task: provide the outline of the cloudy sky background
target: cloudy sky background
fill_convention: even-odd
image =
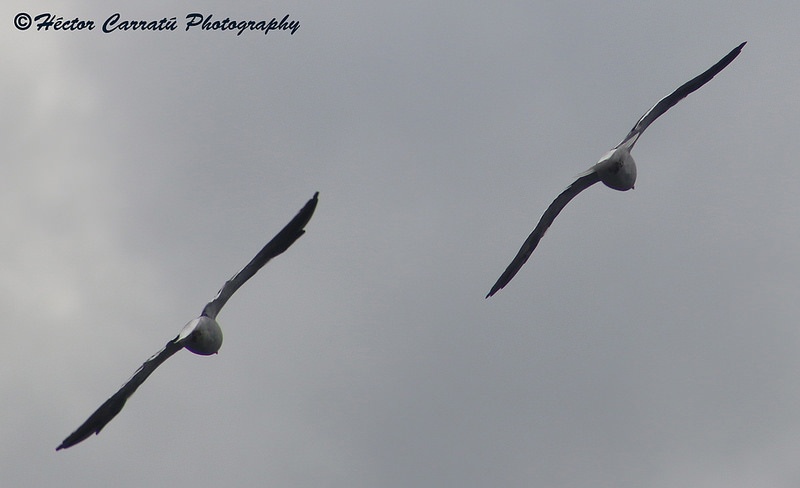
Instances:
[[[3,331],[3,366],[0,370],[0,474],[3,486],[380,487],[796,487],[800,482],[800,261],[799,12],[794,2],[675,2],[651,7],[640,2],[507,2],[491,6],[476,2],[228,2],[228,6],[196,0],[128,3],[91,1],[10,2],[0,8],[3,175],[0,179]],[[160,367],[101,434],[58,454],[54,448],[209,301],[219,288],[319,190],[321,201],[304,237],[239,290],[219,316],[226,338],[219,355],[205,358],[182,351]],[[488,301],[483,298],[555,195],[624,136],[644,110],[747,39],[748,44],[731,66],[652,125],[633,150],[640,171],[635,191],[621,193],[596,185],[570,203],[512,284]],[[20,32],[12,25],[20,10],[101,21],[117,11],[129,19],[183,18],[190,11],[255,20],[288,14],[302,23],[296,34],[199,32]]]

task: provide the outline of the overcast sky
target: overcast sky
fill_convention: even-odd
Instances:
[[[192,1],[125,2],[78,1],[6,2],[0,9],[3,175],[0,179],[0,238],[3,365],[0,369],[0,479],[8,487],[310,487],[364,488],[455,487],[730,488],[797,487],[800,483],[800,161],[798,76],[800,72],[800,12],[794,2],[585,2],[226,2]],[[101,434],[58,454],[54,448],[211,300],[219,288],[319,190],[319,205],[304,237],[244,285],[218,317],[226,338],[218,356],[200,357],[183,350],[161,366]],[[554,197],[619,141],[650,106],[746,40],[746,48],[728,68],[649,127],[634,149],[639,175],[635,190],[622,193],[597,184],[569,203],[518,277],[492,299],[483,298]],[[300,27],[294,32],[184,30],[187,13],[256,21],[289,15]],[[17,12],[94,20],[94,30],[46,32],[13,27]],[[127,20],[177,19],[175,31],[102,33],[102,21],[117,12]]]

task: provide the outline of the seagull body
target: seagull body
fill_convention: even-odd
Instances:
[[[638,138],[651,123],[682,99],[705,84],[732,62],[739,54],[746,43],[744,41],[709,69],[681,86],[658,102],[640,118],[622,141],[613,149],[604,155],[600,160],[559,195],[546,210],[535,228],[523,244],[515,257],[485,297],[488,298],[507,285],[529,258],[539,242],[556,217],[569,201],[582,191],[600,181],[610,188],[620,191],[626,191],[634,188],[636,177],[636,165],[630,153]]]
[[[134,374],[120,390],[99,407],[84,423],[58,446],[56,450],[68,448],[101,431],[121,410],[127,400],[155,369],[174,354],[184,348],[197,355],[212,355],[219,351],[223,338],[222,331],[216,320],[216,316],[230,297],[249,279],[271,259],[287,250],[305,232],[304,228],[314,213],[318,200],[318,191],[298,213],[247,265],[224,284],[214,299],[205,306],[200,316],[187,323],[176,337],[167,343],[164,348],[148,359]]]

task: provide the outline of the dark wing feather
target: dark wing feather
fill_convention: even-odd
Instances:
[[[529,258],[553,221],[570,200],[582,191],[600,180],[599,175],[595,170],[576,180],[553,201],[544,213],[537,225],[528,237],[514,258],[486,296],[488,298],[507,285]]]
[[[127,400],[155,369],[167,359],[184,347],[177,337],[171,341],[160,351],[147,360],[134,374],[126,384],[116,393],[99,407],[80,427],[66,438],[55,450],[68,448],[88,438],[93,434],[97,434],[121,411]]]
[[[673,92],[659,101],[638,120],[636,124],[617,147],[627,144],[629,150],[632,148],[639,136],[651,123],[686,96],[700,88],[731,63],[740,53],[746,42],[743,42],[710,68],[678,88]]]
[[[215,298],[204,307],[202,314],[214,319],[228,300],[236,291],[271,259],[287,250],[305,232],[304,228],[311,218],[315,210],[318,200],[318,191],[313,196],[290,222],[270,241],[259,252],[247,265],[224,284]]]

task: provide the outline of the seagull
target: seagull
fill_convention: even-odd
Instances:
[[[187,323],[177,336],[166,344],[161,350],[148,359],[120,389],[104,403],[79,427],[58,446],[56,450],[66,449],[101,431],[122,409],[126,401],[156,368],[174,354],[184,348],[198,355],[211,355],[217,353],[222,343],[222,331],[216,320],[217,315],[228,300],[244,283],[259,271],[269,260],[285,251],[300,237],[305,233],[304,228],[312,217],[319,200],[317,191],[293,219],[271,240],[262,249],[250,262],[223,285],[216,297],[205,306],[200,316]]]
[[[570,200],[587,188],[600,181],[614,190],[623,191],[633,189],[636,177],[636,165],[630,153],[638,138],[650,124],[685,97],[704,85],[731,63],[740,53],[746,42],[743,42],[710,68],[684,84],[662,99],[643,115],[620,143],[601,158],[601,160],[584,173],[556,198],[546,210],[535,228],[528,237],[514,258],[485,297],[488,298],[507,285],[529,258],[553,221]]]

